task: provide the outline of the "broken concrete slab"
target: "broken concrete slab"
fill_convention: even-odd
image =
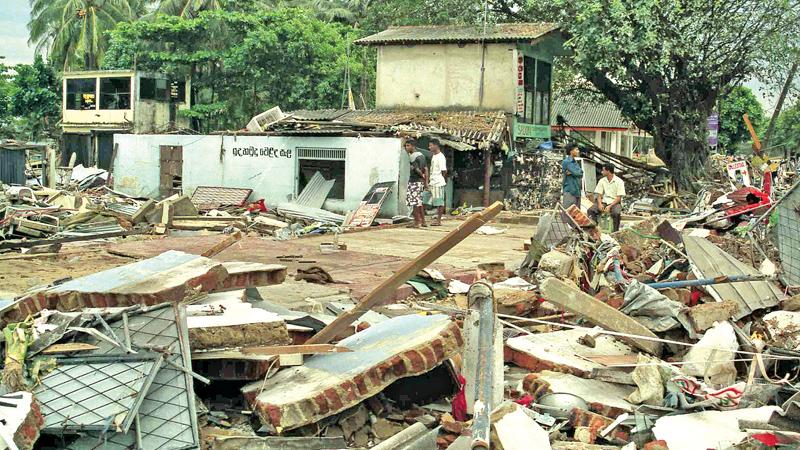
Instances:
[[[493,412],[491,417],[492,425],[492,441],[495,447],[505,450],[520,450],[533,449],[550,450],[549,434],[520,406],[513,403],[509,403],[502,406]]]
[[[538,399],[548,393],[568,393],[580,397],[588,403],[591,411],[607,417],[615,418],[622,413],[633,411],[633,406],[624,399],[634,391],[634,387],[609,383],[597,380],[580,378],[570,374],[547,371],[530,374],[523,380],[523,389]]]
[[[19,300],[1,312],[3,324],[13,321],[19,321],[43,309],[54,309],[62,311],[70,311],[90,307],[102,308],[140,304],[151,305],[164,302],[177,302],[193,291],[207,292],[220,287],[229,274],[223,265],[210,259],[177,251],[167,251],[156,257],[107,270],[73,280],[32,294]]]
[[[582,330],[566,330],[522,336],[511,338],[506,341],[506,360],[534,372],[549,370],[570,373],[587,379],[593,370],[604,366],[588,358],[596,356],[613,356],[634,355],[633,349],[612,336],[600,333],[602,329],[596,328],[597,332]],[[592,336],[595,345],[591,347],[581,343],[586,335]]]
[[[342,287],[318,284],[301,281],[288,280],[280,284],[258,287],[257,292],[261,299],[281,305],[290,310],[312,313],[326,313],[326,303],[334,300],[339,301],[345,298],[349,298],[348,289]]]
[[[541,284],[540,289],[543,297],[547,300],[585,317],[594,323],[609,330],[627,334],[646,337],[653,340],[638,339],[627,337],[619,337],[624,341],[656,356],[660,355],[661,349],[661,344],[658,337],[642,324],[604,303],[581,291],[576,287],[555,278],[548,278]]]
[[[342,411],[379,392],[397,379],[427,372],[458,352],[463,342],[460,330],[457,324],[444,315],[419,316],[409,315],[399,317],[380,323],[341,341],[338,345],[350,348],[352,352],[315,355],[307,358],[303,366],[284,370],[263,382],[252,383],[244,387],[242,391],[249,405],[258,415],[262,423],[275,434],[311,423]]]
[[[737,314],[739,308],[739,304],[732,300],[724,300],[726,301],[701,304],[688,309],[687,313],[693,327],[696,332],[702,332],[712,327],[715,322],[726,321]]]
[[[554,441],[552,444],[552,450],[619,450],[620,446],[604,445],[588,444],[580,442],[572,441]]]
[[[539,261],[538,268],[540,270],[549,272],[561,277],[570,277],[573,271],[576,258],[572,255],[568,255],[557,250],[551,250],[543,255]]]
[[[283,345],[291,343],[286,323],[279,315],[259,308],[255,308],[249,303],[235,303],[229,302],[224,305],[191,305],[187,307],[187,321],[190,344],[193,351],[200,350],[217,349],[259,345]]]
[[[3,432],[0,441],[0,449],[4,450],[12,447],[7,439],[11,439],[19,450],[28,450],[32,449],[37,440],[44,425],[44,420],[38,404],[30,392],[20,391],[11,393],[0,395],[0,420],[2,424]]]
[[[669,449],[694,450],[705,450],[711,448],[730,448],[738,444],[748,436],[747,432],[740,431],[739,420],[745,420],[749,422],[767,424],[772,414],[781,409],[776,406],[766,406],[758,408],[750,408],[727,411],[706,411],[688,414],[665,416],[658,419],[652,430],[656,439],[666,441]]]

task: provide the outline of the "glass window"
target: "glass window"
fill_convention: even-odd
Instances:
[[[100,110],[122,110],[131,108],[131,77],[117,77],[115,78],[100,78]]]
[[[145,100],[168,101],[170,90],[166,79],[144,78],[140,78],[140,89],[139,98]]]
[[[66,79],[67,92],[66,109],[75,110],[94,110],[96,106],[96,78],[85,78],[81,79]]]
[[[523,122],[544,125],[548,125],[550,117],[551,77],[552,64],[525,56],[524,59],[524,79],[525,101],[525,108],[521,118]]]
[[[544,125],[549,124],[550,109],[551,75],[552,66],[548,63],[537,59],[536,82],[536,106],[535,123]]]

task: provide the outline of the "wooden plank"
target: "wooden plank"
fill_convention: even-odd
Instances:
[[[317,344],[328,343],[345,330],[351,323],[362,315],[390,297],[397,288],[450,250],[480,227],[486,224],[502,210],[503,206],[502,202],[495,202],[494,204],[480,212],[471,216],[461,224],[417,257],[406,264],[369,293],[352,309],[345,312],[307,341],[308,344]]]
[[[579,289],[556,278],[548,278],[541,284],[540,290],[544,299],[563,307],[590,320],[591,322],[611,331],[656,339],[660,339],[646,327],[627,315],[612,307],[579,290]],[[618,338],[647,352],[657,356],[661,354],[661,343],[655,340],[646,340],[620,336]]]
[[[311,345],[308,344],[304,345],[274,346],[265,346],[243,347],[240,349],[243,353],[247,353],[265,355],[277,355],[300,354],[331,353],[349,352],[353,351],[345,347],[337,346],[330,344],[317,344]]]
[[[38,246],[59,243],[76,242],[107,238],[144,234],[148,230],[129,230],[120,232],[100,233],[92,235],[82,236],[72,236],[56,239],[43,239],[19,241],[4,241],[0,242],[0,249],[28,248]]]
[[[95,350],[100,347],[94,345],[83,343],[64,343],[62,344],[53,344],[42,350],[41,354],[54,354],[72,352],[77,352]]]
[[[212,257],[218,254],[232,245],[242,239],[243,235],[241,231],[238,231],[229,235],[219,242],[208,249],[201,253],[201,256],[206,257]]]

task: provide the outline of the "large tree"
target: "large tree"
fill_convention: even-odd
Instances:
[[[800,156],[800,100],[797,100],[793,105],[783,110],[778,119],[775,128],[774,137],[771,142],[778,147],[778,151],[782,151],[796,156]]]
[[[765,55],[797,36],[799,0],[556,0],[550,4],[559,10],[563,29],[571,35],[566,45],[574,51],[574,65],[580,74],[614,103],[641,128],[654,135],[657,154],[669,164],[676,182],[683,187],[689,187],[708,156],[706,122],[720,95],[756,73]]]

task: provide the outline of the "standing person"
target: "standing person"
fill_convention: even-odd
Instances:
[[[427,169],[427,162],[424,155],[416,149],[414,139],[409,139],[404,142],[404,148],[409,156],[410,170],[406,196],[407,204],[412,211],[412,215],[414,219],[414,227],[426,226],[422,193],[427,187],[427,180],[428,176]]]
[[[613,227],[614,231],[618,231],[620,227],[622,206],[621,205],[622,197],[626,195],[625,188],[623,180],[614,174],[615,169],[613,165],[607,163],[602,166],[602,177],[595,190],[596,198],[596,203],[588,211],[589,216],[596,224],[598,218],[601,213],[606,213],[610,214],[613,220]]]
[[[444,155],[441,151],[441,145],[438,140],[432,139],[429,143],[429,149],[432,153],[429,179],[429,183],[431,194],[431,205],[437,208],[437,220],[431,225],[436,226],[441,225],[441,221],[445,208],[445,192],[447,172],[446,159]]]
[[[579,155],[579,150],[577,144],[571,143],[566,146],[567,151],[567,155],[562,162],[562,173],[563,177],[562,188],[562,206],[565,210],[574,205],[580,209],[581,190],[582,184],[582,178],[584,174],[583,170],[580,164],[576,159]]]

